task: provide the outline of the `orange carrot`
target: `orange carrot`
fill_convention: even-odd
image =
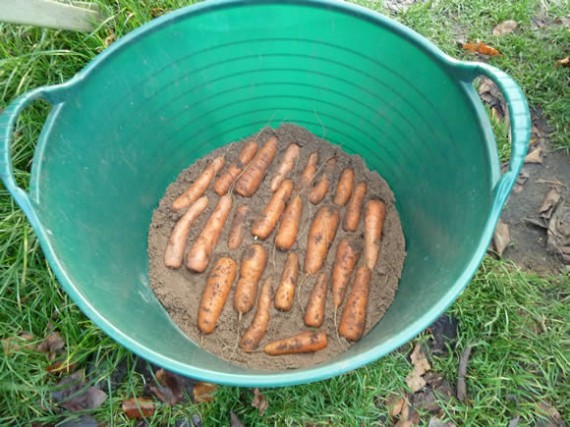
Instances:
[[[227,247],[231,250],[237,249],[241,244],[243,240],[243,232],[245,224],[246,217],[249,209],[247,205],[244,204],[237,208],[234,216],[228,237]]]
[[[300,153],[300,149],[299,145],[295,144],[290,144],[287,148],[281,160],[281,163],[279,169],[274,177],[271,182],[270,187],[272,191],[276,191],[287,176],[293,169],[298,158]]]
[[[337,310],[344,300],[345,294],[349,284],[352,273],[359,259],[362,248],[356,241],[351,242],[347,239],[343,239],[339,243],[337,250],[335,261],[333,265],[332,276],[332,288],[333,304],[335,311]]]
[[[318,272],[324,264],[328,251],[334,240],[339,222],[339,214],[337,209],[330,206],[322,206],[317,212],[311,225],[309,233],[304,268],[305,274],[312,274]]]
[[[208,204],[208,198],[205,196],[199,198],[177,222],[172,232],[168,242],[164,256],[164,263],[166,267],[178,269],[182,264],[184,251],[190,230],[192,224],[205,209]]]
[[[373,270],[379,257],[383,226],[386,214],[385,204],[379,200],[369,200],[365,206],[364,225],[365,254],[366,264],[369,269]]]
[[[293,307],[295,291],[298,277],[298,255],[294,252],[289,252],[283,271],[280,284],[276,293],[274,302],[275,308],[281,311],[288,311]]]
[[[370,285],[371,271],[365,266],[360,266],[357,270],[351,291],[344,308],[339,326],[339,334],[350,341],[356,341],[360,340],[365,331],[369,290]]]
[[[319,203],[323,200],[327,193],[329,189],[330,183],[330,176],[334,171],[336,167],[337,161],[335,157],[333,157],[326,162],[325,168],[321,176],[317,182],[313,186],[310,193],[309,198],[310,202],[315,205]]]
[[[251,232],[253,236],[255,236],[262,240],[264,240],[271,234],[283,212],[294,188],[294,183],[288,179],[283,181],[278,190],[274,192],[272,196],[264,209],[260,218],[253,224]]]
[[[213,252],[232,207],[232,199],[230,195],[225,195],[220,198],[218,203],[201,232],[194,243],[187,256],[187,268],[200,273],[206,270]]]
[[[237,264],[232,258],[226,257],[222,257],[216,261],[210,272],[204,289],[198,314],[198,328],[205,334],[209,334],[213,332],[217,324],[219,317],[222,312],[233,283],[236,277]]]
[[[251,310],[256,300],[258,283],[265,269],[267,262],[267,253],[263,246],[259,244],[252,244],[243,255],[240,268],[240,276],[236,288],[234,299],[234,306],[237,312],[241,314],[245,314]]]
[[[302,199],[298,194],[290,201],[285,210],[276,235],[275,240],[276,247],[280,250],[285,251],[292,248],[296,240],[299,229],[299,225],[302,214]]]
[[[305,309],[304,322],[306,326],[315,327],[321,327],[324,321],[325,315],[326,298],[328,289],[328,278],[326,273],[322,272],[318,275],[316,282],[312,291]]]
[[[248,141],[243,147],[238,155],[237,160],[229,166],[225,173],[218,178],[213,185],[213,189],[217,194],[221,196],[227,193],[232,184],[237,177],[249,163],[257,152],[258,146],[254,141]]]
[[[239,194],[245,197],[251,197],[257,190],[260,186],[266,172],[273,160],[277,151],[278,144],[278,140],[275,136],[271,136],[265,143],[248,165],[248,166],[236,182],[235,187],[235,191]]]
[[[317,165],[319,157],[317,152],[312,152],[309,156],[305,167],[301,175],[301,186],[308,186],[313,180],[317,172]]]
[[[356,231],[359,225],[362,207],[367,190],[367,185],[365,182],[361,182],[356,185],[353,193],[348,205],[346,209],[345,215],[343,223],[343,229],[346,231]]]
[[[272,296],[272,280],[269,276],[265,281],[261,288],[259,299],[257,305],[257,310],[254,319],[240,340],[239,347],[245,351],[252,351],[256,349],[267,330],[270,319],[270,312]]]
[[[202,196],[215,176],[223,166],[225,162],[224,157],[217,157],[210,162],[205,168],[201,174],[188,189],[173,202],[172,207],[173,209],[178,210],[185,208],[189,206],[200,197]]]
[[[349,200],[352,192],[354,177],[354,170],[350,168],[345,168],[342,173],[338,183],[334,200],[334,204],[340,206],[344,206]]]
[[[305,353],[309,353],[324,349],[328,343],[326,334],[324,332],[316,331],[305,331],[293,336],[268,343],[264,348],[264,352],[271,356]]]

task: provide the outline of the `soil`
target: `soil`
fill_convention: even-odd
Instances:
[[[380,257],[372,276],[367,318],[366,334],[384,314],[395,295],[405,256],[405,242],[393,194],[385,181],[375,172],[369,171],[360,156],[349,156],[339,148],[315,136],[303,128],[290,124],[283,124],[277,129],[265,128],[256,135],[213,151],[183,171],[169,187],[154,213],[149,230],[149,256],[151,287],[175,323],[194,341],[221,358],[239,365],[273,371],[311,366],[325,361],[349,348],[353,344],[337,336],[332,306],[331,292],[327,296],[325,321],[322,327],[329,337],[327,348],[316,353],[273,357],[265,355],[261,350],[266,343],[295,334],[299,331],[308,329],[303,323],[304,309],[316,278],[302,273],[308,231],[311,221],[319,206],[331,205],[336,182],[342,170],[350,165],[355,171],[355,182],[366,180],[368,188],[366,199],[379,198],[385,202],[387,211],[384,225]],[[255,315],[255,308],[243,316],[240,323],[233,307],[234,284],[214,332],[209,335],[202,335],[197,328],[197,315],[203,288],[210,269],[218,257],[229,256],[239,262],[243,252],[255,241],[249,232],[244,233],[244,241],[237,250],[231,251],[225,246],[235,208],[245,203],[250,207],[247,220],[249,226],[257,218],[272,193],[269,187],[270,177],[274,176],[283,152],[290,143],[296,143],[302,147],[297,165],[288,178],[296,182],[309,154],[318,150],[320,165],[335,155],[338,164],[331,181],[331,191],[317,207],[309,203],[307,191],[299,191],[303,201],[303,214],[297,242],[293,248],[299,254],[300,268],[294,307],[290,312],[279,312],[272,306],[269,328],[257,351],[252,353],[242,352],[237,346],[239,339]],[[260,145],[274,133],[280,142],[277,154],[261,186],[251,198],[244,198],[234,193],[232,209],[207,270],[201,274],[191,272],[184,267],[174,270],[166,268],[163,263],[163,255],[170,233],[181,214],[171,210],[171,204],[196,178],[213,157],[222,156],[226,159],[226,168],[235,158],[244,142],[255,138]],[[273,279],[273,292],[277,288],[287,254],[273,247],[275,231],[262,243],[269,255],[269,261],[259,285],[270,275]],[[190,248],[220,198],[209,188],[206,193],[210,201],[209,205],[192,227],[186,249]],[[335,241],[329,250],[323,270],[330,274],[338,243],[343,238],[362,238],[363,226],[361,218],[359,229],[353,233],[346,232],[339,226]],[[340,209],[342,221],[345,208]]]

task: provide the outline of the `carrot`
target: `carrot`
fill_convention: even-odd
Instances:
[[[225,162],[224,157],[217,157],[212,160],[205,168],[201,174],[188,189],[173,202],[172,207],[173,209],[178,210],[185,208],[189,206],[200,197],[202,196],[215,176],[223,166]]]
[[[305,309],[304,322],[306,326],[315,327],[321,327],[324,321],[325,315],[326,298],[328,287],[328,278],[326,273],[322,272],[318,275],[316,282],[312,291]]]
[[[333,304],[335,312],[343,302],[348,285],[353,271],[359,259],[362,249],[360,245],[355,242],[351,242],[347,239],[343,239],[339,243],[337,250],[336,256],[332,271],[332,288]]]
[[[215,182],[212,189],[220,196],[225,195],[237,177],[249,163],[257,152],[258,146],[254,141],[251,141],[246,143],[240,151],[235,162],[230,165],[223,175],[220,176]]]
[[[272,196],[263,211],[261,216],[253,225],[251,231],[252,235],[264,240],[271,234],[283,212],[294,188],[294,183],[288,179],[283,181],[279,188]]]
[[[313,180],[317,172],[317,165],[319,157],[317,152],[312,152],[309,156],[305,167],[301,175],[301,186],[308,186]]]
[[[382,231],[386,213],[385,204],[379,200],[369,200],[365,206],[364,223],[365,257],[367,267],[371,270],[373,270],[379,257],[381,241]]]
[[[339,214],[337,209],[329,206],[322,206],[317,212],[311,225],[309,233],[304,268],[304,273],[311,274],[318,272],[321,268],[326,258],[328,251],[334,240],[339,222]]]
[[[218,240],[232,207],[232,199],[230,195],[225,195],[220,198],[218,203],[201,232],[194,243],[187,256],[187,262],[186,264],[189,269],[200,273],[206,270],[208,264]]]
[[[233,283],[236,277],[237,264],[232,258],[226,257],[222,257],[216,261],[210,272],[203,292],[198,315],[198,328],[205,334],[213,333],[220,315],[222,312]]]
[[[247,214],[249,209],[247,205],[244,204],[237,208],[234,216],[228,237],[227,247],[231,250],[237,249],[241,244],[243,240],[243,231]]]
[[[181,266],[184,254],[184,250],[191,226],[200,214],[204,211],[208,204],[208,198],[205,196],[199,198],[177,222],[169,238],[164,257],[164,263],[166,267],[178,269]]]
[[[299,145],[295,144],[290,144],[285,151],[282,157],[280,166],[276,174],[272,180],[270,185],[271,191],[276,191],[287,176],[293,169],[298,158],[300,153],[300,149]]]
[[[272,278],[268,277],[262,286],[257,306],[257,310],[254,319],[240,340],[239,347],[245,351],[252,351],[256,349],[267,330],[269,324],[272,295]]]
[[[267,262],[267,253],[263,246],[259,244],[252,244],[243,255],[240,268],[240,276],[236,288],[234,299],[234,306],[237,312],[241,314],[249,312],[252,308],[256,300],[258,283],[265,269]]]
[[[276,247],[280,250],[285,251],[291,249],[295,243],[299,229],[299,225],[302,214],[302,199],[298,194],[288,204],[284,212],[275,239]]]
[[[350,341],[359,341],[363,334],[366,326],[367,307],[371,274],[371,270],[364,266],[360,266],[357,270],[351,291],[344,308],[339,326],[339,334]]]
[[[271,356],[316,352],[317,351],[325,348],[328,342],[326,333],[319,331],[305,331],[293,336],[271,342],[264,347],[264,352]]]
[[[248,166],[240,177],[236,182],[235,187],[235,191],[239,194],[245,197],[251,197],[257,190],[263,180],[266,171],[272,163],[276,153],[279,141],[275,136],[271,136],[265,143],[248,165]]]
[[[334,200],[334,204],[340,206],[344,206],[349,201],[352,191],[353,187],[354,175],[354,170],[351,168],[347,168],[343,170],[343,171],[339,179]]]
[[[314,184],[311,190],[309,197],[310,202],[315,205],[319,203],[323,200],[327,193],[329,189],[330,183],[330,176],[333,172],[336,167],[337,161],[335,157],[333,157],[326,162],[325,169],[322,174],[318,181]]]
[[[295,291],[298,277],[298,255],[294,252],[289,252],[287,259],[285,263],[280,283],[276,293],[274,302],[275,308],[281,311],[288,311],[293,307]]]
[[[348,205],[346,209],[345,215],[343,223],[343,229],[346,231],[356,231],[358,227],[360,221],[361,211],[364,200],[367,190],[367,185],[365,182],[361,182],[356,185],[353,193]]]

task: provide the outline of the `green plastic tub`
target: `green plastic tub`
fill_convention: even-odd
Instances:
[[[508,75],[486,64],[454,61],[412,30],[376,13],[339,1],[207,1],[158,18],[113,44],[70,81],[62,85],[38,88],[19,97],[0,115],[0,171],[3,182],[31,222],[47,258],[63,288],[87,316],[114,339],[137,354],[172,371],[206,381],[244,386],[282,386],[321,380],[358,368],[393,351],[425,329],[458,297],[476,271],[486,251],[499,215],[522,165],[528,144],[530,123],[527,104],[521,90]],[[148,285],[147,232],[152,212],[170,182],[190,163],[214,149],[248,135],[268,124],[275,126],[283,122],[294,122],[362,157],[389,182],[395,194],[407,242],[407,257],[396,298],[384,318],[360,343],[326,363],[311,368],[274,372],[235,366],[202,350],[174,325]],[[35,149],[29,193],[17,187],[11,170],[10,145],[15,120],[24,108],[39,97],[54,104]],[[501,174],[496,144],[487,115],[472,83],[479,74],[491,78],[502,91],[509,108],[513,155],[507,173]]]

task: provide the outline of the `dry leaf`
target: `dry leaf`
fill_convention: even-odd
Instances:
[[[38,351],[42,352],[47,354],[49,359],[52,360],[58,355],[61,354],[65,346],[65,342],[64,341],[58,332],[53,332],[44,339],[44,341],[37,347]]]
[[[556,64],[559,66],[566,67],[570,67],[570,57],[566,57],[562,59],[556,61]]]
[[[52,392],[52,398],[61,406],[72,412],[99,408],[107,398],[107,394],[101,390],[95,387],[90,387],[86,384],[83,370],[80,370],[66,377],[57,384],[57,390]]]
[[[547,246],[549,250],[559,254],[565,263],[570,264],[570,207],[565,205],[566,204],[559,203],[555,209],[548,225],[547,234]]]
[[[426,357],[421,349],[421,345],[417,343],[410,357],[412,362],[413,368],[406,378],[406,382],[408,386],[412,391],[414,393],[423,388],[426,384],[425,380],[421,376],[431,369],[431,367]]]
[[[185,378],[160,368],[155,374],[155,379],[154,383],[150,385],[149,389],[158,399],[170,406],[175,405],[183,399],[185,390],[186,382]]]
[[[149,417],[153,415],[155,410],[155,406],[154,402],[150,399],[146,398],[130,398],[130,399],[123,401],[121,406],[122,410],[128,418],[133,419],[138,419],[145,418]]]
[[[432,417],[429,422],[428,427],[455,427],[455,425],[451,422],[442,422],[440,419],[436,417]]]
[[[389,415],[392,417],[396,417],[402,412],[403,408],[406,403],[406,399],[403,397],[394,396],[388,401],[387,406],[389,410]]]
[[[35,345],[29,341],[33,341],[35,337],[29,332],[22,331],[16,336],[7,338],[2,340],[2,348],[5,355],[7,356],[15,352],[23,350],[32,351],[35,349]]]
[[[70,360],[66,357],[56,361],[45,368],[46,371],[52,374],[68,373],[76,370],[78,364],[74,363],[70,363]]]
[[[495,36],[502,36],[507,35],[511,33],[516,29],[518,25],[516,21],[512,20],[507,20],[499,24],[493,29],[492,34]]]
[[[192,391],[194,403],[205,403],[213,401],[213,394],[217,387],[216,385],[209,383],[200,382],[195,384]]]
[[[457,397],[461,402],[465,402],[467,398],[466,382],[465,380],[467,368],[472,349],[472,346],[467,346],[464,350],[461,356],[458,369],[457,388],[456,393]]]
[[[542,148],[538,147],[537,148],[527,155],[525,159],[525,163],[541,164],[543,162],[542,157]]]
[[[540,402],[538,405],[541,412],[545,415],[549,417],[554,421],[559,423],[562,419],[562,417],[558,410],[547,402]]]
[[[503,222],[500,218],[495,229],[493,237],[493,245],[498,256],[502,257],[504,251],[508,246],[510,242],[510,237],[509,226]]]
[[[401,419],[393,426],[396,427],[412,427],[413,425],[412,421],[408,420],[405,420]]]
[[[111,30],[109,30],[108,33],[107,37],[103,40],[104,46],[107,47],[111,44],[116,40],[116,36],[114,32]]]
[[[555,187],[553,187],[546,196],[539,210],[539,216],[546,219],[550,219],[554,210],[557,206],[561,199],[561,195],[558,189]]]
[[[264,395],[260,392],[258,388],[253,389],[254,397],[251,405],[259,410],[260,417],[261,416],[263,416],[265,412],[268,407],[268,403]]]
[[[501,54],[497,49],[495,49],[482,42],[479,41],[475,43],[467,42],[462,44],[462,49],[470,52],[488,56],[496,56]]]
[[[245,426],[239,418],[234,412],[230,412],[230,426],[233,427],[245,427]]]

